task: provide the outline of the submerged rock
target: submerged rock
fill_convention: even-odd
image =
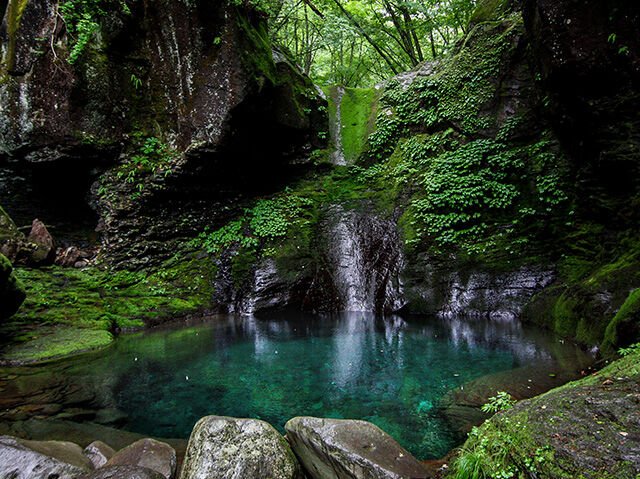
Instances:
[[[101,441],[94,441],[85,448],[83,452],[89,459],[95,468],[100,468],[109,460],[114,456],[116,452],[108,445]]]
[[[206,478],[229,479],[299,479],[303,478],[300,466],[285,439],[268,423],[255,419],[243,419],[215,416],[208,416],[199,420],[194,427],[190,437],[181,475],[181,479],[202,479]]]
[[[293,449],[301,461],[306,471],[315,479],[417,479],[430,477],[427,470],[408,452],[386,433],[373,424],[365,421],[329,419],[309,417],[296,417],[287,422],[285,428]]]
[[[141,467],[131,466],[110,466],[82,475],[76,479],[163,479],[163,475],[153,470]]]
[[[88,458],[84,456],[81,448],[76,444],[60,441],[30,441],[22,440],[9,436],[0,436],[0,477],[16,479],[37,479],[46,478],[69,479],[74,478],[86,471],[92,470],[93,466]]]
[[[175,476],[177,464],[176,456],[176,452],[172,447],[165,443],[152,439],[146,438],[138,441],[117,452],[113,457],[106,462],[105,467],[116,466],[132,466],[146,468],[161,474],[166,479],[171,479]]]

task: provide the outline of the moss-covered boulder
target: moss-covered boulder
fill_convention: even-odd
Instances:
[[[0,320],[3,320],[13,315],[19,308],[25,299],[26,295],[25,290],[22,284],[16,277],[13,271],[12,265],[4,255],[0,254]]]
[[[497,414],[471,433],[454,464],[452,477],[533,477],[541,479],[595,479],[606,478],[635,479],[640,473],[640,415],[637,410],[640,379],[640,353],[636,352],[613,363],[594,375],[558,388],[529,400],[521,401],[511,408]]]
[[[19,230],[10,216],[6,212],[0,205],[0,253],[9,258],[14,260],[17,254],[21,244],[25,241],[25,236]]]

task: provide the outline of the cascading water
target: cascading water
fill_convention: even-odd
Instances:
[[[342,117],[341,112],[342,100],[345,93],[345,89],[339,86],[335,88],[335,96],[334,100],[335,104],[335,114],[330,114],[329,123],[330,134],[332,142],[333,150],[331,154],[331,163],[337,165],[346,165],[346,159],[343,151],[342,138]]]
[[[346,210],[342,205],[332,205],[327,212],[325,232],[329,264],[334,286],[341,304],[338,309],[342,311],[393,311],[402,307],[402,293],[399,277],[402,261],[401,250],[396,226],[394,220],[382,218],[365,205],[361,205],[363,210]]]
[[[370,205],[361,205],[358,211],[346,208],[338,203],[328,207],[326,213],[327,220],[323,231],[328,249],[327,255],[334,288],[341,303],[337,309],[341,311],[366,312],[386,310],[394,310],[401,306],[398,275],[401,258],[396,225],[393,221],[381,219]],[[331,160],[334,165],[347,165],[347,160],[343,151],[342,131],[343,127],[341,110],[346,89],[339,86],[331,89],[330,94],[335,106],[335,113],[330,114],[329,126],[333,148]]]
[[[331,229],[331,235],[332,241],[329,252],[332,266],[334,270],[334,284],[343,302],[344,311],[374,311],[375,291],[372,291],[371,276],[376,272],[367,270],[364,262],[362,245],[358,236],[356,217],[354,211],[344,211],[340,205],[334,205],[334,223]]]

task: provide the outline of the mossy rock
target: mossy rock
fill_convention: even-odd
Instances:
[[[17,312],[24,301],[26,296],[25,289],[19,279],[14,275],[11,263],[4,255],[0,254],[0,320],[7,319]]]
[[[472,14],[469,20],[469,27],[484,22],[495,21],[499,20],[514,7],[514,0],[483,0],[478,5]]]
[[[640,288],[632,291],[615,316],[608,325],[606,329],[604,339],[601,345],[602,352],[606,355],[613,355],[619,348],[628,346],[636,341],[640,338]]]
[[[114,339],[113,335],[108,331],[77,327],[59,326],[55,327],[43,326],[35,333],[29,341],[11,344],[4,348],[0,357],[0,363],[13,366],[36,363],[60,358],[74,354],[102,349],[110,345]]]
[[[6,213],[4,209],[0,206],[0,247],[6,240],[20,240],[24,239],[24,235],[20,232],[10,216]]]
[[[640,427],[640,417],[630,412],[637,409],[637,386],[640,379],[640,352],[636,352],[611,364],[596,374],[560,387],[532,399],[519,402],[513,407],[497,414],[474,431],[459,452],[449,477],[535,477],[539,479],[556,479],[560,478],[591,479],[636,478],[640,473],[640,458],[638,454],[636,433]]]

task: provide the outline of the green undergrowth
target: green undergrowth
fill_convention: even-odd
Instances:
[[[419,75],[407,86],[394,79],[387,83],[378,102],[375,129],[369,137],[358,163],[359,177],[367,182],[370,188],[385,192],[382,196],[402,199],[404,210],[400,223],[408,255],[428,252],[431,256],[479,258],[484,262],[502,263],[524,258],[539,259],[563,248],[558,239],[573,225],[569,162],[553,133],[549,131],[535,132],[523,138],[519,132],[526,128],[532,112],[521,106],[507,119],[500,119],[491,107],[501,95],[499,78],[503,69],[507,68],[523,30],[521,14],[514,14],[472,33],[453,53],[432,64],[428,76]]]
[[[161,268],[147,272],[113,271],[51,267],[39,269],[16,269],[16,275],[25,286],[27,298],[19,311],[1,327],[3,336],[12,338],[12,344],[5,348],[2,361],[21,361],[28,350],[30,360],[56,356],[82,350],[93,349],[96,343],[106,343],[110,333],[138,329],[166,318],[194,314],[210,306],[213,291],[212,280],[216,269],[209,259],[187,258],[168,260]],[[69,330],[80,331],[75,341]],[[65,345],[64,337],[69,339]]]
[[[600,417],[586,417],[574,412],[580,401],[587,400],[589,387],[604,390],[621,385],[622,391],[640,375],[640,350],[634,348],[629,354],[615,361],[597,373],[564,385],[495,415],[479,427],[473,429],[464,445],[460,448],[449,473],[444,477],[458,479],[514,479],[534,477],[541,478],[587,478],[610,479],[618,477],[633,477],[633,464],[622,461],[615,461],[610,458],[598,458],[609,462],[598,470],[587,469],[572,461],[573,456],[562,453],[562,446],[555,448],[558,442],[575,440],[576,437],[584,437],[586,441],[598,442],[596,439],[588,439],[596,429],[601,439],[607,448],[623,440],[630,432],[623,429],[628,426],[611,422],[605,411]],[[577,441],[576,446],[586,447],[581,441]],[[585,394],[585,398],[575,399],[580,394]]]

